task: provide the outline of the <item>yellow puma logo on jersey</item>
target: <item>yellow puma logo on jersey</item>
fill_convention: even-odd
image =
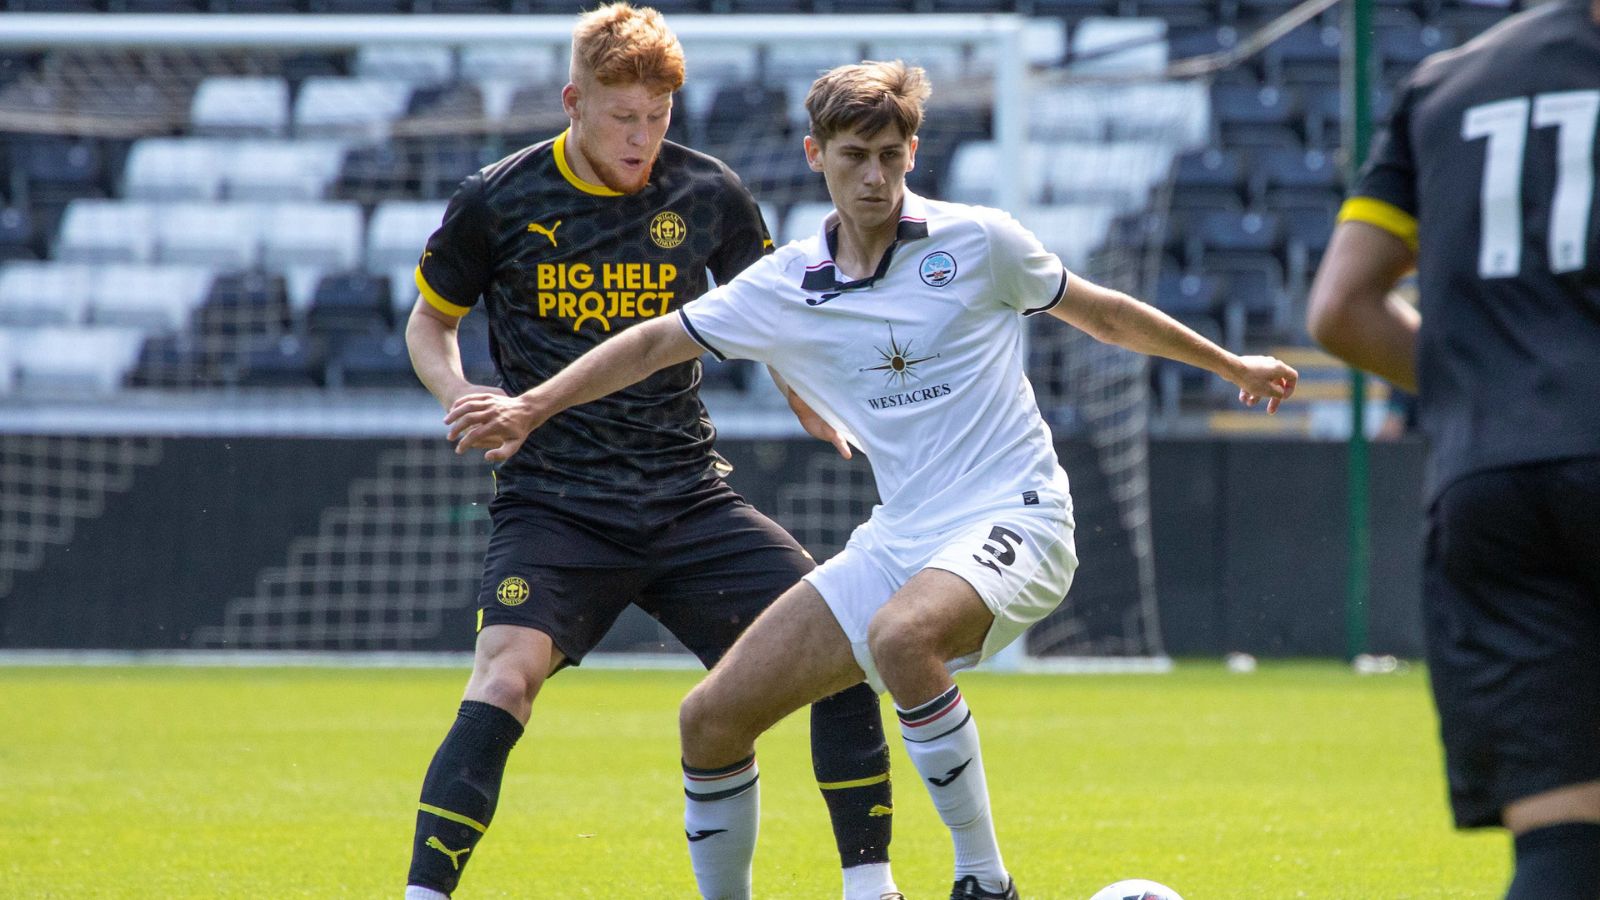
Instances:
[[[559,246],[554,232],[561,226],[563,220],[558,220],[552,225],[547,227],[539,223],[529,223],[527,227],[527,232],[542,234],[549,239],[553,247]]]
[[[893,811],[891,806],[880,804],[874,804],[869,811],[869,817],[880,817],[892,815]]]
[[[426,846],[437,850],[451,859],[454,870],[459,871],[460,867],[459,857],[471,851],[471,846],[458,850],[452,851],[445,846],[440,839],[435,836],[429,836],[425,843]]]

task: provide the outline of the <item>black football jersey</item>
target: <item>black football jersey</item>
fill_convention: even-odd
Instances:
[[[708,289],[707,270],[722,284],[772,247],[757,204],[734,173],[720,161],[670,142],[664,143],[645,189],[625,195],[580,179],[566,163],[564,135],[526,148],[467,177],[449,203],[440,228],[429,238],[415,275],[422,297],[437,309],[459,317],[481,300],[488,316],[492,357],[506,392],[515,395],[542,383],[592,347],[636,324],[670,314]],[[597,495],[668,492],[727,468],[712,448],[714,430],[699,398],[700,362],[692,361],[662,371],[614,395],[563,412],[538,429],[498,471],[500,486]]]
[[[1429,498],[1458,477],[1483,469],[1600,453],[1600,206],[1596,191],[1600,141],[1600,26],[1591,19],[1588,0],[1556,0],[1508,19],[1466,45],[1425,60],[1402,87],[1394,112],[1340,218],[1374,223],[1411,242],[1416,251],[1422,319],[1418,350],[1419,424],[1432,443]]]

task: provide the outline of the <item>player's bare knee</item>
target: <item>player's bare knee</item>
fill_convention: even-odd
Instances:
[[[735,715],[718,703],[713,692],[703,683],[690,692],[680,706],[679,715],[680,734],[686,757],[692,752],[697,762],[705,762],[708,758],[719,761],[721,756],[731,753],[737,754],[751,740]]]
[[[872,656],[880,671],[885,673],[905,667],[914,666],[933,653],[930,637],[918,623],[906,616],[899,615],[897,610],[887,607],[871,620],[868,631],[868,646]]]
[[[483,677],[475,679],[476,693],[486,702],[513,711],[531,704],[544,683],[546,676],[533,665],[521,665],[506,659],[491,665]]]

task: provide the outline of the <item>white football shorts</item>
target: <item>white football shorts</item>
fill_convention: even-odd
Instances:
[[[914,574],[929,567],[952,572],[969,582],[995,617],[980,652],[947,662],[951,672],[970,667],[1000,651],[1060,605],[1065,598],[1077,566],[1071,502],[1051,508],[1008,507],[975,514],[960,525],[939,533],[905,536],[894,534],[871,519],[857,528],[842,551],[803,577],[819,591],[844,631],[869,682],[880,694],[886,690],[867,645],[868,629],[873,617]]]

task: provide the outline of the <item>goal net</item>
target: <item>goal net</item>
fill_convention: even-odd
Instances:
[[[402,338],[416,256],[461,177],[567,125],[557,97],[566,75],[571,20],[565,17],[317,17],[311,29],[295,16],[10,16],[0,33],[0,119],[11,175],[0,235],[13,248],[0,263],[0,428],[8,400],[71,387],[146,394],[143,410],[169,396],[175,421],[193,412],[197,395],[248,396],[259,416],[305,433],[305,422],[331,418],[291,414],[356,397],[393,408],[383,433],[417,437],[330,505],[318,532],[295,542],[281,565],[258,574],[255,597],[228,598],[224,620],[198,633],[202,647],[293,649],[437,649],[442,618],[471,606],[484,534],[482,517],[439,522],[424,504],[442,498],[460,510],[483,488],[479,469],[455,463],[437,433],[437,413],[411,378]],[[827,208],[825,188],[800,155],[805,88],[822,69],[866,58],[901,58],[927,68],[935,86],[911,188],[932,196],[998,206],[1012,212],[1078,273],[1148,297],[1150,241],[1138,229],[1175,156],[1204,138],[1205,92],[1159,72],[1105,82],[1106,66],[1150,44],[1111,21],[1071,34],[1061,21],[998,16],[839,16],[669,16],[686,49],[689,74],[668,136],[726,159],[752,188],[779,243],[809,233]],[[1063,609],[1031,631],[1022,652],[1031,659],[1091,657],[1150,660],[1162,657],[1150,532],[1147,437],[1152,405],[1144,360],[1097,343],[1053,321],[1032,325],[1028,363],[1042,408],[1069,456],[1083,568]],[[815,458],[779,488],[771,513],[822,559],[838,550],[877,498],[864,464]],[[722,435],[732,438],[799,435],[780,399],[751,367],[707,365],[704,390]],[[464,321],[461,350],[470,374],[490,372],[481,314]],[[411,552],[426,543],[439,557],[420,567]],[[46,349],[73,365],[37,366]]]

